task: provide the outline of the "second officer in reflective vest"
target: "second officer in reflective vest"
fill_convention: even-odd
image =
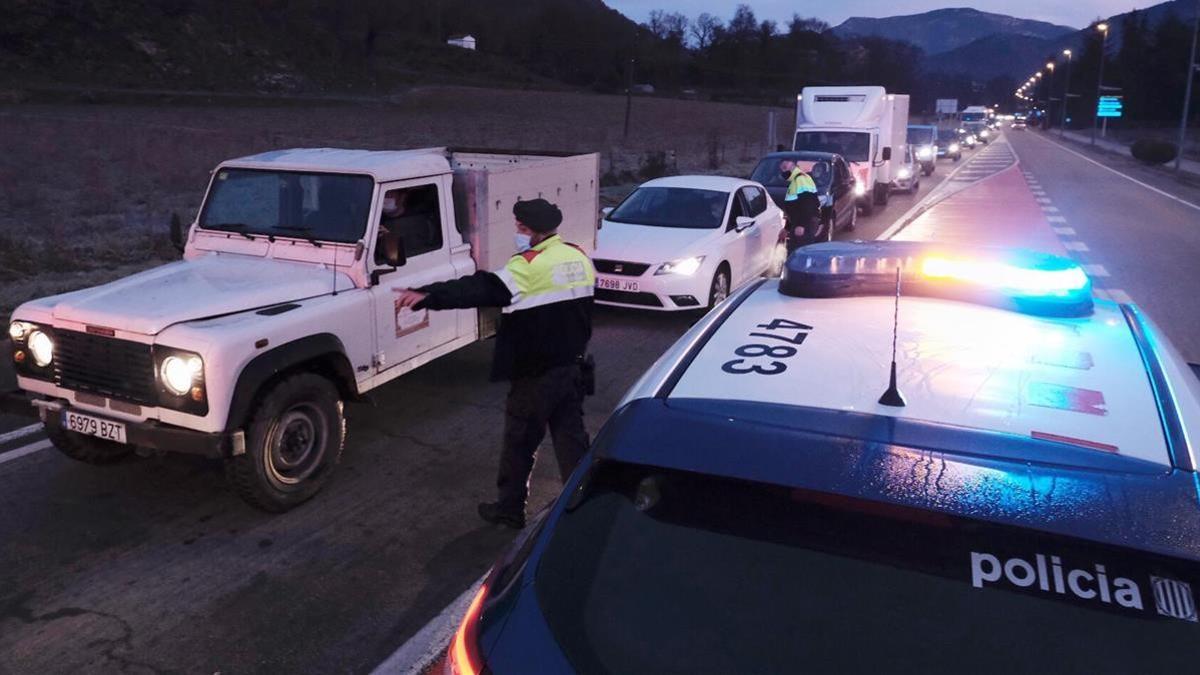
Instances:
[[[591,334],[592,306],[595,276],[591,261],[579,247],[563,241],[556,231],[563,219],[559,208],[543,199],[515,203],[517,252],[502,269],[495,272],[481,271],[467,277],[403,291],[396,301],[402,306],[433,310],[478,307],[503,307],[503,316],[497,333],[491,379],[511,381],[507,402],[502,454],[497,479],[498,501],[479,504],[479,514],[485,520],[521,529],[525,523],[525,509],[536,451],[549,428],[562,480],[566,481],[587,450],[590,442],[583,421],[582,401],[590,386],[591,362],[586,353]]]

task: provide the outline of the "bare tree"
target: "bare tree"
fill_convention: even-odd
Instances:
[[[716,32],[722,27],[722,21],[718,18],[708,13],[701,13],[690,26],[689,34],[698,50],[703,51],[711,45]]]
[[[793,35],[806,32],[822,33],[830,28],[829,24],[821,20],[814,17],[806,18],[794,13],[788,24],[788,34]]]

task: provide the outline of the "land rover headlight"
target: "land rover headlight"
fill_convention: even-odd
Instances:
[[[704,258],[703,256],[697,256],[674,261],[662,264],[656,271],[654,275],[676,274],[686,276],[692,276],[699,270]]]
[[[169,356],[164,359],[160,368],[161,380],[166,389],[175,395],[182,396],[188,395],[192,390],[193,386],[201,379],[203,371],[203,363],[199,356],[195,355],[178,354]]]
[[[48,366],[53,359],[54,351],[54,344],[51,338],[47,334],[40,330],[35,329],[29,335],[27,344],[36,366],[40,368],[44,368]]]

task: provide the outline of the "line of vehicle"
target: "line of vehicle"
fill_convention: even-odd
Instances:
[[[1033,136],[1038,138],[1044,142],[1049,143],[1092,164],[1126,179],[1144,188],[1175,201],[1190,208],[1200,211],[1200,205],[1191,202],[1171,194],[1092,159],[1059,143],[1043,137],[1038,134],[1033,134]]]

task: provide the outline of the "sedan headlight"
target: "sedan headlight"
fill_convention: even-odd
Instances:
[[[981,130],[980,135],[982,138],[986,138],[990,136],[990,132],[988,129],[985,129]]]
[[[28,341],[28,347],[36,366],[40,368],[44,368],[48,366],[53,359],[54,351],[54,344],[52,339],[45,333],[40,330],[35,329],[29,334]]]
[[[703,256],[697,256],[664,263],[655,271],[655,275],[659,275],[674,274],[686,276],[692,276],[699,270],[704,258]]]
[[[859,196],[860,197],[866,195],[866,186],[859,180],[855,180],[854,192],[855,196]]]
[[[928,159],[932,158],[933,154],[933,148],[926,146],[919,149],[917,155],[919,159]]]
[[[899,179],[904,180],[910,178],[912,174],[911,170],[907,167],[903,167],[899,169],[898,175]]]
[[[199,356],[179,354],[166,357],[163,361],[160,369],[161,379],[167,390],[178,396],[184,396],[190,393],[195,383],[202,378],[203,368],[203,363]]]
[[[949,146],[949,152],[953,153],[960,151],[961,147],[958,143],[951,143]]]

